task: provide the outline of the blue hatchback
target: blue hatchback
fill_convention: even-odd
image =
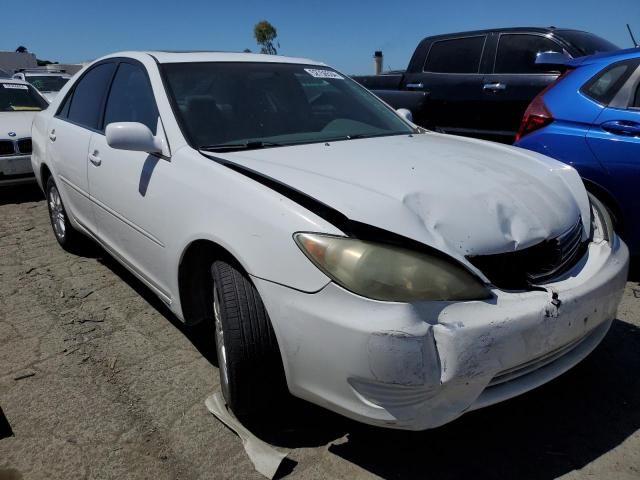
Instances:
[[[578,58],[567,63],[568,69],[558,80],[535,98],[525,113],[516,142],[517,146],[536,151],[571,165],[578,170],[588,190],[597,196],[610,210],[618,231],[628,244],[633,255],[640,255],[640,47],[611,53]]]

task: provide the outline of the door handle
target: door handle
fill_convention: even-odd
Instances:
[[[483,90],[488,91],[502,91],[506,89],[507,85],[503,83],[497,82],[493,83],[487,83],[483,85]]]
[[[601,128],[606,131],[619,135],[628,136],[640,136],[640,123],[632,121],[622,120],[613,120],[601,124]]]
[[[410,83],[406,84],[406,88],[409,89],[422,89],[424,88],[424,84],[421,82],[419,83]]]
[[[57,137],[56,137],[55,133],[55,129],[52,129],[49,134],[49,138],[51,141],[55,141]]]
[[[101,160],[98,155],[99,154],[98,151],[94,151],[94,152],[89,154],[88,157],[89,160],[92,164],[96,166],[100,166],[101,164]]]

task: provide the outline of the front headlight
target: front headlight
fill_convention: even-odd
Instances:
[[[409,302],[423,300],[443,300],[447,301],[476,300],[488,298],[491,294],[485,285],[462,266],[439,256],[418,252],[389,245],[374,243],[351,238],[311,233],[296,233],[294,238],[299,247],[315,265],[338,284],[350,291],[368,298],[386,301]]]
[[[592,228],[593,234],[592,241],[598,243],[596,242],[606,241],[610,242],[614,234],[614,226],[610,215],[605,205],[599,200],[593,194],[589,193],[590,203],[591,201],[592,219]]]

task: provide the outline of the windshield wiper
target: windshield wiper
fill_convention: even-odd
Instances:
[[[273,142],[265,141],[253,141],[249,142],[233,143],[228,143],[211,145],[207,145],[198,147],[199,150],[209,151],[214,152],[221,152],[236,151],[258,149],[264,148],[271,147],[283,146],[283,144]]]

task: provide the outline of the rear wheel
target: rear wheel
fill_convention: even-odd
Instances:
[[[47,179],[46,190],[46,196],[48,209],[51,223],[55,237],[59,244],[67,251],[74,251],[82,244],[84,239],[80,233],[71,225],[65,208],[58,189],[52,176]]]
[[[233,264],[222,261],[215,261],[211,268],[213,284],[213,306],[215,326],[215,340],[220,376],[221,389],[228,406],[239,419],[251,420],[268,408],[272,410],[288,399],[288,392],[278,344],[268,315],[257,290],[243,271]]]

